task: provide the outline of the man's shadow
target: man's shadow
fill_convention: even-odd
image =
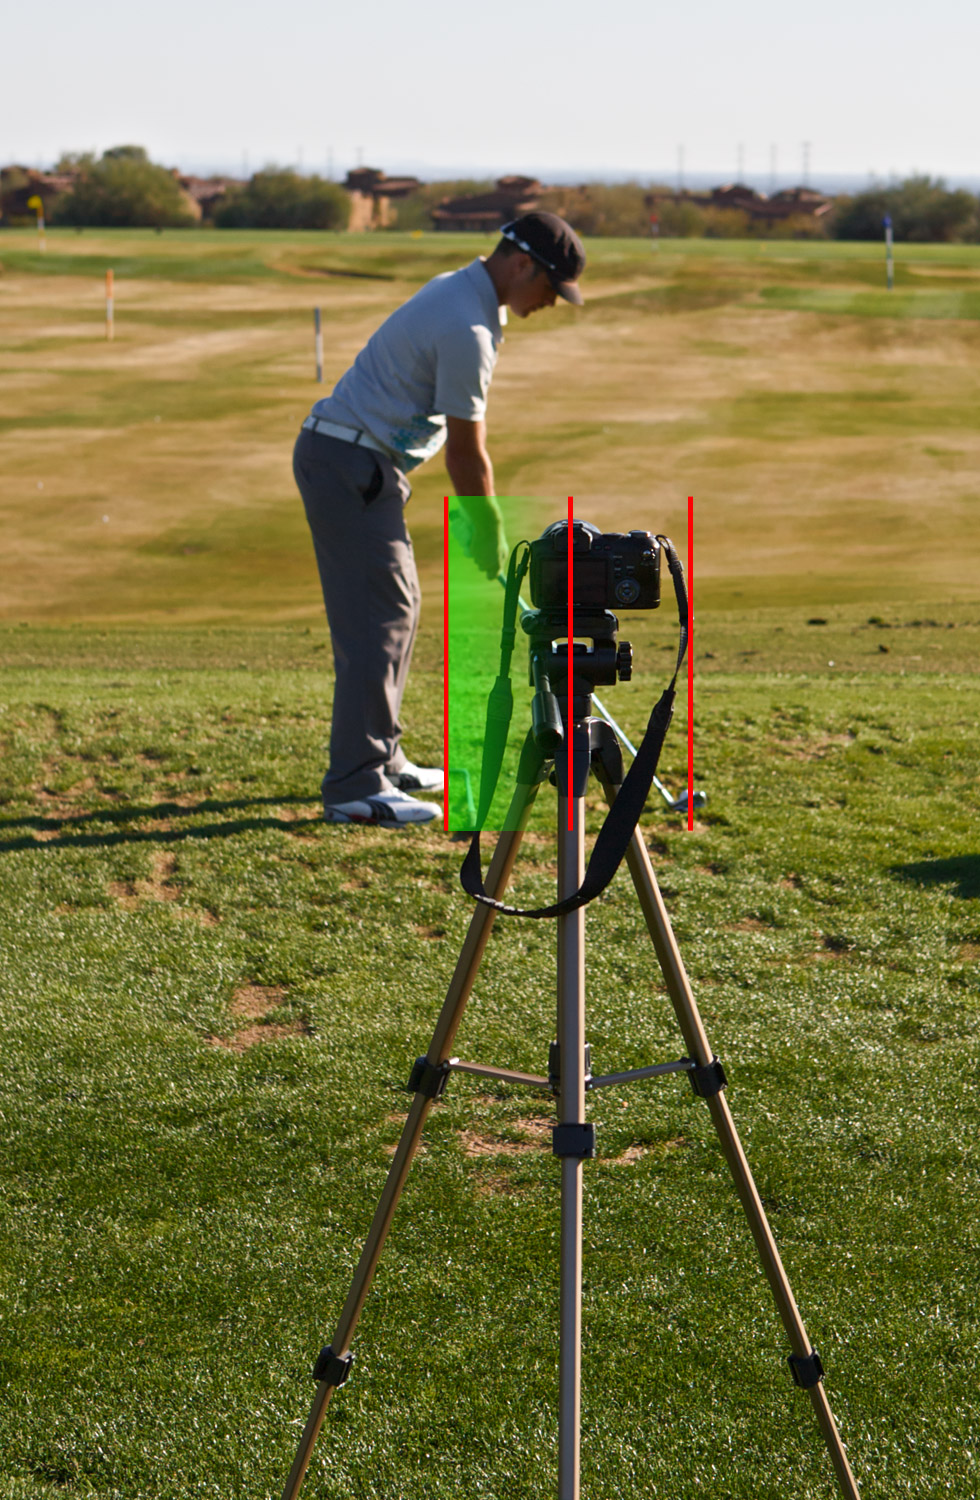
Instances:
[[[925,860],[891,867],[891,873],[900,879],[910,881],[922,887],[939,886],[952,886],[954,894],[963,899],[975,899],[980,896],[980,854],[968,854],[940,859]]]
[[[272,828],[293,831],[322,825],[320,809],[305,818],[250,815],[229,819],[224,816],[235,812],[246,813],[262,808],[309,807],[312,800],[308,797],[284,796],[225,800],[207,799],[190,806],[168,801],[145,805],[110,806],[77,814],[50,815],[32,814],[0,819],[0,853],[29,849],[102,848],[134,843],[167,844],[186,840],[230,837],[243,832]],[[197,819],[203,816],[217,815],[221,821],[187,823],[169,828],[126,827],[106,832],[104,825],[126,825],[149,820]]]

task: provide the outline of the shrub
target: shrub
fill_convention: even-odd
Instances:
[[[298,229],[338,230],[347,228],[351,202],[342,188],[317,176],[305,177],[291,170],[269,167],[253,176],[244,187],[230,190],[215,213],[215,225],[223,228]]]
[[[844,240],[880,240],[884,234],[883,221],[886,214],[891,214],[895,241],[924,242],[957,242],[976,239],[978,232],[978,202],[969,192],[963,190],[947,191],[944,179],[918,175],[890,187],[878,187],[854,196],[838,199],[832,229],[833,237]]]
[[[81,173],[73,188],[56,202],[51,215],[53,223],[97,227],[174,227],[195,224],[197,216],[172,173],[148,160],[145,151],[138,147],[117,147],[106,151],[98,161],[88,157],[79,159]]]

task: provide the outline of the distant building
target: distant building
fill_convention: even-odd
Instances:
[[[770,197],[740,182],[717,187],[707,193],[655,191],[647,195],[646,203],[654,212],[660,204],[688,204],[700,209],[732,209],[742,211],[756,221],[774,223],[794,216],[819,220],[832,210],[833,199],[812,189],[801,186],[782,190]]]
[[[509,221],[535,209],[544,190],[540,181],[522,176],[512,175],[499,178],[494,191],[445,200],[432,210],[431,217],[436,230],[493,233]]]
[[[174,169],[173,174],[191,211],[198,220],[212,221],[217,208],[230,188],[244,186],[244,181],[228,177],[219,177],[202,178],[191,175],[185,175]]]
[[[406,197],[421,186],[419,179],[409,176],[389,179],[381,169],[363,167],[349,171],[343,185],[351,200],[351,211],[348,229],[353,232],[391,227],[397,216],[397,209],[392,207],[392,200]]]
[[[28,206],[28,200],[36,195],[43,203],[45,217],[49,217],[51,208],[56,199],[72,189],[79,175],[77,171],[47,172],[17,165],[11,165],[0,169],[0,221],[8,223],[20,221],[34,222],[35,210]]]

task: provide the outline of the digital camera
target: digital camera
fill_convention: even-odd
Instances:
[[[603,533],[593,525],[575,520],[572,525],[572,608],[579,611],[658,608],[660,601],[660,543],[651,532],[634,530],[627,534]],[[568,609],[569,594],[568,521],[557,522],[547,528],[530,546],[530,594],[535,609]]]

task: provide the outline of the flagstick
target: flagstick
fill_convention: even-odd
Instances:
[[[893,234],[892,219],[890,214],[885,214],[884,219],[886,246],[886,270],[887,290],[892,291],[894,282],[893,257]]]
[[[318,306],[314,308],[316,375],[317,383],[323,383],[323,343],[321,323],[321,310]]]
[[[43,201],[39,194],[34,194],[27,201],[27,206],[36,212],[39,250],[42,254],[46,250],[44,212]]]

